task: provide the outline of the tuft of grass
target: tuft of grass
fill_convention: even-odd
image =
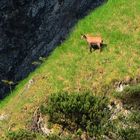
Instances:
[[[139,140],[140,136],[140,135],[139,131],[133,128],[129,128],[125,129],[121,129],[119,130],[119,134],[121,138],[121,139],[126,140]]]
[[[126,87],[123,91],[119,93],[115,93],[115,95],[114,93],[115,97],[119,98],[125,101],[125,102],[129,102],[134,101],[135,103],[138,99],[139,101],[140,95],[140,85],[138,84],[139,85],[130,86]]]
[[[37,133],[31,131],[26,129],[21,129],[14,131],[10,131],[6,133],[6,137],[2,139],[5,139],[8,140],[6,139],[11,140],[46,140],[47,138],[47,136]]]

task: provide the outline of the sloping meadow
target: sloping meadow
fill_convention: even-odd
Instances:
[[[88,16],[83,19],[75,26],[65,42],[61,45],[57,47],[54,51],[44,62],[41,66],[26,79],[20,83],[12,94],[6,100],[1,103],[1,109],[0,114],[4,113],[8,115],[8,119],[4,121],[0,121],[0,125],[4,128],[0,129],[0,133],[3,134],[10,126],[10,131],[22,129],[26,126],[31,123],[33,112],[34,114],[35,109],[43,104],[47,104],[48,99],[48,95],[55,93],[84,93],[88,91],[95,96],[106,97],[111,100],[115,100],[112,94],[116,88],[111,84],[115,81],[121,81],[128,77],[134,78],[140,75],[139,59],[140,57],[140,41],[139,43],[140,28],[139,24],[140,18],[139,16],[140,12],[140,5],[138,0],[133,1],[129,0],[109,0],[106,4],[102,6],[91,12]],[[96,50],[92,53],[90,53],[87,43],[81,39],[81,34],[87,34],[98,35],[102,36],[105,46],[102,51]],[[127,138],[135,132],[136,136],[137,135],[136,131],[127,127],[123,125],[127,119],[122,120],[121,115],[114,122],[117,123],[119,128],[124,126],[124,130],[120,130],[116,135],[120,135],[120,139]],[[132,139],[139,138],[134,136]],[[111,104],[109,100],[108,105]],[[117,108],[117,104],[114,106]],[[125,132],[125,127],[127,128]],[[130,122],[128,126],[130,126]]]

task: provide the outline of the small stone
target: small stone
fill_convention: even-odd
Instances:
[[[0,121],[3,121],[8,119],[8,115],[4,114],[1,114],[0,117]]]
[[[81,134],[81,140],[89,140],[89,138],[86,132],[83,132],[82,136]]]
[[[124,110],[124,114],[123,112],[124,116],[128,117],[127,116],[131,113],[129,110]]]
[[[109,110],[112,110],[112,106],[110,105],[108,105]]]

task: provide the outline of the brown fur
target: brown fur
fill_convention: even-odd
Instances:
[[[86,35],[82,35],[82,39],[83,37],[88,43],[90,47],[90,52],[92,52],[92,47],[95,45],[97,45],[101,52],[101,46],[103,43],[102,37],[98,36]]]

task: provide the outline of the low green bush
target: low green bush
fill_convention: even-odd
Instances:
[[[136,85],[134,86],[129,86],[125,88],[122,92],[113,94],[116,95],[114,96],[125,100],[128,99],[135,99],[139,97],[140,97],[140,85]]]
[[[60,136],[53,134],[51,135],[50,135],[46,138],[49,140],[61,140]]]
[[[48,136],[47,139],[50,140],[72,140],[72,137],[71,136],[67,136],[63,137],[58,135],[52,134]]]
[[[131,115],[130,116],[129,120],[132,122],[134,122],[140,125],[140,113],[138,109],[137,111],[133,111]]]
[[[140,133],[137,129],[131,128],[125,128],[127,129],[123,129],[119,130],[119,136],[120,136],[122,140],[140,140]]]
[[[41,109],[42,113],[46,113],[49,114],[51,122],[59,124],[68,129],[72,131],[78,130],[80,128],[84,131],[88,132],[91,135],[95,134],[93,135],[99,134],[106,133],[110,116],[110,112],[107,106],[108,104],[108,99],[105,97],[100,97],[94,96],[90,93],[70,93],[72,94],[64,93],[55,93],[57,94],[53,94],[48,97],[48,103],[46,108],[43,106],[41,106]]]
[[[12,140],[35,140],[36,138],[36,134],[27,130],[21,129],[17,131],[11,131],[7,133],[7,139]]]

